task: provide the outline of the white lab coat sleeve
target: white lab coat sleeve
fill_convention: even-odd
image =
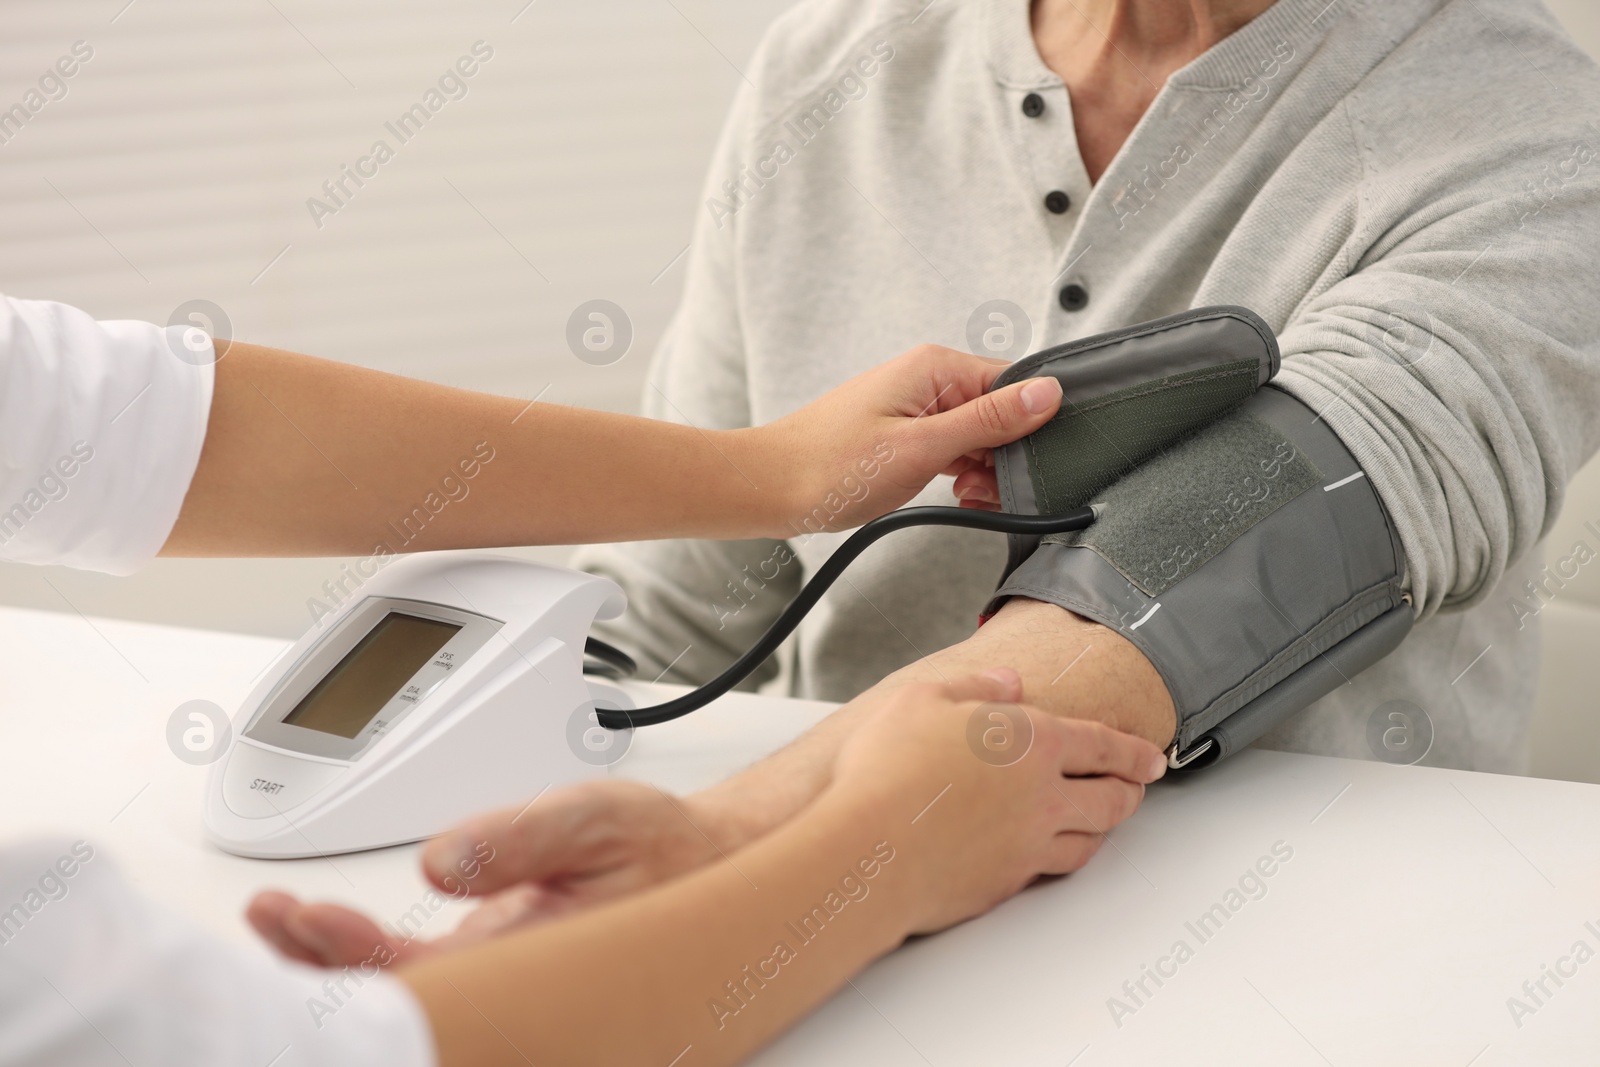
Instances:
[[[128,574],[156,555],[173,527],[197,465],[206,430],[214,381],[209,340],[191,328],[158,326],[138,321],[97,321],[80,310],[58,303],[0,297],[0,559],[38,564],[59,564],[119,574]]]
[[[222,938],[136,893],[91,842],[49,838],[0,848],[0,1067],[125,1067],[129,1064],[193,1067],[437,1067],[432,1035],[420,1006],[401,982],[373,968],[327,971],[285,961]]]

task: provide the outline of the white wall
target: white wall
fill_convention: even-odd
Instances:
[[[1600,5],[1593,0],[1545,0],[1546,6],[1566,27],[1576,40],[1592,54],[1600,55]]]
[[[224,308],[237,337],[469,387],[569,403],[634,410],[645,363],[676,302],[699,185],[721,120],[759,34],[790,0],[503,0],[442,3],[386,0],[134,0],[7,0],[0,12],[0,109],[11,107],[80,39],[94,52],[65,88],[0,149],[0,292],[72,302],[99,316],[166,320],[180,303],[202,297]],[[159,561],[132,579],[0,565],[0,602],[293,636],[307,624],[305,602],[339,562],[300,561]],[[566,349],[565,322],[577,304],[601,296],[624,307],[636,332],[630,352],[607,368],[583,364]],[[405,145],[384,128],[481,39],[494,55]],[[396,156],[318,228],[305,201],[382,137]]]
[[[1600,567],[1589,565],[1561,590],[1557,601],[1541,611],[1543,647],[1538,700],[1531,740],[1532,772],[1537,776],[1600,782],[1600,715],[1596,715],[1596,692],[1600,690],[1600,663],[1595,654],[1600,647]],[[1546,541],[1546,559],[1553,562],[1568,556],[1580,539],[1592,548],[1596,539],[1583,527],[1592,522],[1600,529],[1600,460],[1592,460],[1572,481],[1560,517]],[[1600,4],[1593,0],[1549,0],[1550,8],[1593,55],[1600,56]],[[1600,293],[1600,278],[1594,284]]]
[[[0,292],[72,302],[100,316],[165,320],[181,302],[203,297],[226,310],[234,336],[479,389],[578,404],[630,411],[636,404],[643,366],[675,303],[701,173],[742,66],[764,28],[791,0],[507,0],[431,3],[414,0],[262,0],[224,4],[195,0],[6,0],[0,20],[0,108],[9,108],[80,39],[95,52],[66,88],[0,149]],[[307,624],[306,601],[341,561],[160,561],[130,579],[0,564],[0,602],[292,636]],[[589,367],[566,351],[565,322],[576,304],[600,296],[624,306],[636,331],[629,355],[611,367]],[[495,55],[411,142],[401,145],[383,128],[480,39]],[[305,201],[381,136],[397,156],[318,228]],[[1600,55],[1600,5],[1593,0],[1554,0],[1551,8]],[[1563,522],[1600,517],[1600,468],[1581,478]],[[1600,604],[1600,571],[1573,595]]]
[[[1600,460],[1592,460],[1577,474],[1568,489],[1562,512],[1547,539],[1547,554],[1552,560],[1568,555],[1576,541],[1583,539],[1593,545],[1594,537],[1583,530],[1584,525],[1593,521],[1600,528]],[[1600,57],[1600,0],[1546,0],[1546,5],[1593,56]],[[1600,567],[1586,567],[1562,591],[1562,598],[1572,603],[1600,608]],[[1595,297],[1600,300],[1600,277],[1594,280]],[[1600,756],[1592,762],[1600,769]]]

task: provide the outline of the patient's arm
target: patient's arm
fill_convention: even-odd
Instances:
[[[983,676],[965,683],[969,693],[991,703],[1015,702],[1026,696],[1032,706],[1062,716],[1104,722],[1163,745],[1173,732],[1172,704],[1154,671],[1136,650],[1116,634],[1039,601],[1015,600],[1006,605],[976,636],[899,672],[845,707],[783,750],[719,785],[686,797],[674,797],[650,785],[622,780],[591,781],[552,791],[537,802],[483,815],[428,843],[422,862],[429,881],[454,897],[468,892],[486,902],[453,933],[433,942],[403,939],[349,908],[333,904],[304,904],[283,893],[261,893],[249,908],[250,921],[280,952],[305,962],[338,967],[374,957],[401,964],[484,941],[520,926],[561,916],[639,892],[726,857],[787,823],[832,785],[838,754],[891,692],[924,678]],[[1136,746],[1142,764],[1117,763],[1112,756],[1129,752],[1129,739],[1108,728],[1080,732],[1087,761],[1059,786],[1068,806],[1067,827],[1082,846],[1059,869],[1072,870],[1086,862],[1111,824],[1097,812],[1097,797],[1116,785],[1099,775],[1144,782],[1160,777],[1165,763],[1154,748]],[[492,854],[492,864],[471,861]]]
[[[1119,633],[1047,602],[1015,597],[969,639],[920,660],[885,679],[883,686],[950,676],[1001,666],[1014,668],[1022,677],[1023,689],[1032,705],[1065,717],[1099,721],[1164,746],[1171,742],[1175,727],[1174,706],[1159,675],[1142,652]]]
[[[1117,632],[1045,602],[1019,598],[1010,600],[973,637],[924,658],[886,678],[878,688],[959,677],[997,668],[1012,668],[1021,675],[1023,694],[1030,705],[1059,716],[1097,721],[1165,747],[1171,742],[1177,724],[1173,704],[1163,681],[1143,653]],[[724,847],[761,835],[800,810],[827,785],[835,753],[859,723],[855,707],[848,705],[782,750],[740,774],[692,798],[700,809],[716,813],[716,821],[730,836]]]

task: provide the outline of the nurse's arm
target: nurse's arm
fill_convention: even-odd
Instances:
[[[1122,821],[1137,807],[1160,753],[1146,742],[1087,724],[1060,721],[1016,708],[1033,723],[1034,742],[1020,760],[998,767],[975,756],[966,738],[970,717],[994,706],[994,679],[966,678],[947,685],[923,684],[861,698],[859,727],[835,757],[833,781],[804,813],[749,847],[667,884],[557,922],[531,925],[470,948],[435,955],[397,970],[427,1012],[442,1067],[461,1065],[738,1063],[823,1001],[863,967],[914,933],[931,932],[985,911],[1041,875],[1071,870],[1099,841],[1077,831],[1082,810],[1103,827]],[[1062,791],[1070,782],[1085,791],[1073,801]]]
[[[471,392],[235,341],[216,365],[215,390],[204,445],[179,517],[161,553],[168,556],[351,555],[453,548],[689,537],[726,538],[783,537],[816,527],[847,528],[903,505],[940,472],[959,475],[975,506],[993,506],[979,486],[993,481],[987,450],[1038,429],[1059,405],[1059,386],[984,392],[1004,365],[934,346],[921,346],[854,379],[788,416],[757,428],[717,430]]]

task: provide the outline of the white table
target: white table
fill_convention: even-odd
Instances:
[[[1594,1064],[1600,1051],[1600,787],[1250,751],[1193,780],[1153,787],[1142,810],[1081,873],[1033,888],[980,920],[907,946],[873,968],[759,1058],[762,1064],[964,1065],[1235,1064],[1423,1065]],[[11,651],[0,687],[0,836],[60,830],[95,840],[148,892],[231,936],[249,937],[238,913],[252,892],[271,885],[359,906],[382,918],[399,917],[426,895],[411,846],[325,860],[255,861],[226,856],[203,843],[199,811],[205,769],[182,764],[166,747],[165,721],[180,702],[203,697],[232,710],[282,641],[0,608],[0,632]],[[824,705],[737,695],[683,721],[639,732],[617,772],[682,791],[715,779],[773,748],[827,712]],[[1280,841],[1278,862],[1258,899],[1226,895]],[[1566,956],[1566,976],[1536,1003],[1522,988]],[[1239,904],[1203,938],[1190,926],[1215,905]],[[450,904],[423,934],[447,930],[460,909]],[[1582,940],[1594,956],[1579,964],[1567,955]],[[1160,965],[1169,974],[1159,987],[1141,968]],[[1535,1009],[1514,1021],[1508,997]],[[1180,940],[1190,949],[1182,963],[1169,955]]]

